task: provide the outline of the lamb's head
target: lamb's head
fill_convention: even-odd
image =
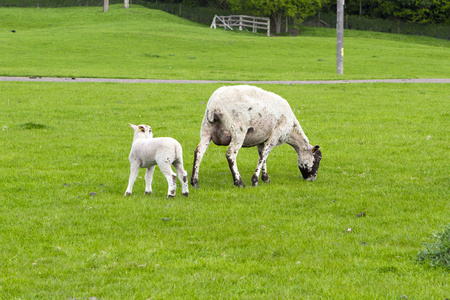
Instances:
[[[138,139],[147,138],[153,138],[152,130],[150,126],[148,125],[134,125],[130,123],[131,128],[135,131],[133,141]]]
[[[317,146],[312,147],[311,152],[312,150],[312,155],[313,159],[312,166],[309,166],[309,167],[305,165],[299,164],[299,168],[301,172],[304,179],[308,181],[313,181],[316,179],[320,162],[322,158],[322,154],[320,150],[319,149],[319,145],[315,145]]]

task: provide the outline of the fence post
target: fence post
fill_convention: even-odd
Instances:
[[[343,39],[344,37],[344,0],[337,0],[337,54],[337,74],[343,74],[343,69],[344,43]]]
[[[109,9],[109,0],[104,0],[103,11],[103,12],[107,12]]]
[[[127,9],[129,8],[129,0],[124,0],[124,8]]]
[[[242,31],[242,15],[239,15],[239,30]]]

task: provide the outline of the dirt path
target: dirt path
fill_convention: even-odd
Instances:
[[[315,80],[307,81],[233,81],[211,80],[170,80],[148,79],[119,79],[97,78],[68,78],[46,77],[0,77],[0,81],[38,82],[104,82],[127,83],[162,83],[185,84],[211,84],[216,83],[239,84],[284,84],[288,85],[305,84],[333,84],[356,83],[450,83],[450,78],[440,79],[380,79],[358,80],[339,80],[319,81]]]

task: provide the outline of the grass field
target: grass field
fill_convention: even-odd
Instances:
[[[118,78],[195,79],[246,80],[361,79],[390,78],[450,78],[450,41],[430,38],[351,31],[345,33],[345,49],[344,76],[336,75],[336,35],[333,29],[302,29],[302,35],[295,37],[273,37],[213,29],[187,21],[161,11],[135,6],[128,10],[123,9],[121,5],[113,5],[108,13],[103,13],[101,7],[82,7],[51,9],[23,8],[0,8],[0,44],[2,51],[0,58],[0,75],[19,76],[111,77]]]
[[[172,136],[182,143],[186,170],[190,173],[207,99],[220,84],[24,83],[0,81],[0,299],[364,299],[450,299],[449,270],[416,263],[416,255],[433,234],[449,223],[449,134],[450,86],[446,84],[394,84],[390,83],[319,85],[259,85],[288,99],[310,142],[321,146],[323,157],[316,182],[301,180],[295,153],[287,144],[273,150],[267,163],[271,183],[243,189],[233,187],[224,148],[211,145],[202,161],[198,190],[191,189],[189,198],[181,197],[180,187],[174,199],[166,199],[167,183],[158,169],[155,173],[152,196],[144,196],[144,169],[140,173],[131,197],[123,197],[129,174],[128,156],[133,134],[127,123],[152,125],[155,136]],[[336,77],[332,30],[304,29],[303,36],[275,38],[209,29],[160,12],[134,7],[126,11],[114,5],[108,15],[98,8],[26,9],[0,9],[0,76],[51,76],[263,80],[449,77],[449,41],[386,34],[346,32],[346,76]],[[239,169],[248,187],[258,158],[255,148],[241,150],[238,157]]]
[[[444,299],[449,297],[448,271],[415,264],[416,255],[431,234],[449,222],[448,138],[449,134],[449,86],[440,84],[362,84],[319,86],[265,86],[289,100],[311,142],[322,146],[324,156],[317,181],[310,183],[299,178],[295,152],[288,146],[277,147],[271,154],[268,165],[272,183],[244,189],[234,188],[225,157],[225,148],[211,145],[205,156],[200,173],[200,190],[191,189],[191,196],[166,199],[167,185],[160,172],[155,172],[152,197],[144,197],[143,169],[131,197],[123,197],[129,174],[128,154],[133,136],[127,122],[151,124],[156,136],[173,136],[184,146],[185,168],[190,172],[206,100],[219,85],[77,84],[69,83],[1,83],[0,113],[1,175],[0,294],[2,298],[77,298],[96,297],[101,299],[194,298],[268,298],[399,299],[404,295],[411,299]],[[256,149],[241,149],[238,160],[243,179],[248,185],[256,163]]]

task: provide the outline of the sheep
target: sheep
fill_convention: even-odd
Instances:
[[[293,147],[297,154],[297,163],[303,177],[306,181],[315,181],[322,154],[318,146],[311,146],[299,123],[286,100],[280,96],[257,87],[245,85],[222,87],[216,90],[209,99],[201,126],[201,140],[194,152],[194,160],[191,178],[191,186],[199,188],[198,181],[199,169],[202,158],[209,145],[211,140],[218,146],[229,146],[227,151],[226,156],[234,181],[234,186],[245,187],[237,167],[236,158],[240,147],[257,147],[259,155],[259,160],[255,171],[252,177],[252,186],[257,186],[260,173],[262,181],[270,183],[267,171],[266,163],[269,153],[274,147],[286,143]]]
[[[176,190],[176,180],[177,174],[182,186],[182,194],[187,197],[189,193],[188,186],[187,173],[183,166],[182,148],[179,142],[172,138],[166,137],[153,138],[152,130],[150,126],[146,125],[137,125],[129,124],[134,131],[132,146],[129,157],[130,165],[131,163],[129,181],[125,196],[132,195],[132,189],[140,168],[147,168],[145,178],[146,184],[145,195],[150,195],[152,191],[151,183],[155,167],[157,164],[167,180],[168,184],[168,193],[167,198],[171,198],[175,196]],[[176,171],[176,175],[170,166],[173,165]]]

